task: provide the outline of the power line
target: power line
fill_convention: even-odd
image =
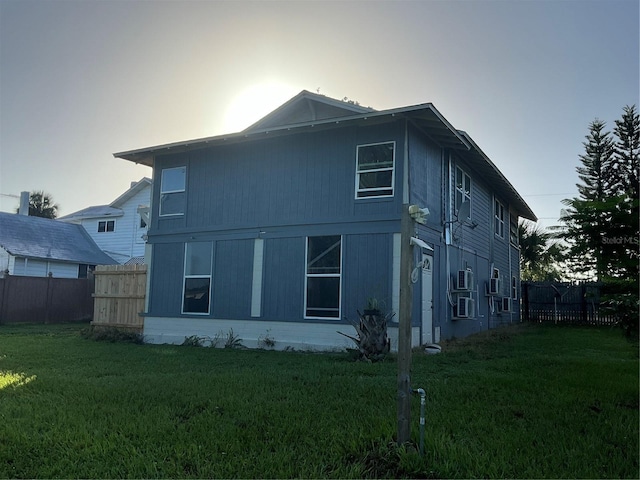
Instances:
[[[537,194],[521,195],[524,197],[530,197],[549,196],[556,196],[573,195],[577,193],[578,192],[569,192],[567,193],[553,193]]]

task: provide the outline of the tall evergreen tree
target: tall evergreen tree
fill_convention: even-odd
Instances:
[[[564,210],[560,219],[565,225],[562,237],[569,242],[569,253],[571,257],[582,259],[577,267],[582,273],[602,280],[608,273],[608,244],[604,242],[611,225],[611,196],[614,186],[614,142],[610,133],[605,131],[606,123],[596,118],[589,126],[589,132],[584,143],[585,153],[579,156],[583,165],[576,169],[581,183],[576,184],[580,196],[562,202],[569,207]]]
[[[614,163],[615,167],[615,207],[612,211],[611,227],[613,232],[608,239],[612,249],[612,259],[616,262],[612,271],[614,277],[638,280],[639,242],[638,238],[640,234],[639,183],[640,131],[640,117],[637,112],[635,105],[624,107],[621,119],[617,120],[614,132],[617,138],[615,145]]]

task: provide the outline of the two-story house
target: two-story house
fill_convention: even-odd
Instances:
[[[58,219],[59,221],[81,225],[102,250],[121,264],[130,263],[142,263],[144,259],[149,205],[151,193],[151,179],[145,177],[136,182],[132,182],[130,188],[108,205],[91,206]]]
[[[399,311],[400,285],[401,217],[408,204],[427,210],[426,225],[415,223],[411,241],[414,259],[412,321],[413,344],[431,343],[455,336],[460,337],[518,319],[519,253],[516,225],[519,217],[535,220],[535,215],[500,171],[465,132],[455,129],[430,103],[378,111],[304,91],[242,132],[118,153],[114,156],[152,167],[154,180],[151,206],[149,288],[143,333],[148,342],[180,343],[189,335],[216,337],[232,329],[249,347],[268,334],[280,348],[287,346],[323,349],[350,346],[350,341],[335,331],[349,331],[349,326],[373,296],[386,310]],[[397,322],[388,329],[393,348],[397,348]]]

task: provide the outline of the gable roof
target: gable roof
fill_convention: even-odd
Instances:
[[[297,95],[243,131],[248,132],[285,125],[301,124],[321,120],[344,117],[352,115],[373,112],[373,109],[362,107],[356,103],[338,100],[304,90]]]
[[[130,188],[108,205],[103,205],[91,206],[64,216],[58,218],[58,220],[66,222],[76,222],[83,219],[107,217],[120,217],[125,214],[121,208],[128,200],[145,188],[151,185],[152,181],[149,177],[144,177],[140,180],[132,184]]]
[[[82,226],[44,218],[0,212],[0,246],[12,255],[17,256],[43,260],[51,260],[63,262],[96,265],[118,263],[100,249]]]
[[[452,151],[469,163],[471,167],[487,180],[502,199],[508,202],[512,210],[519,216],[537,222],[537,217],[508,180],[465,132],[455,129],[431,103],[427,103],[378,111],[303,91],[302,92],[251,126],[241,132],[161,145],[117,153],[113,156],[152,167],[154,155],[181,152],[200,149],[218,145],[243,142],[267,136],[288,135],[314,128],[333,127],[339,124],[362,123],[371,123],[377,121],[388,121],[393,118],[404,118],[426,136],[442,147]]]
[[[151,185],[152,182],[150,178],[144,176],[142,179],[135,183],[126,191],[112,202],[109,206],[113,208],[119,208],[130,199],[145,188]]]

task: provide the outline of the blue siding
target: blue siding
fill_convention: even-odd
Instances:
[[[361,312],[365,309],[369,298],[374,297],[378,300],[381,310],[386,311],[391,311],[392,251],[393,238],[392,234],[368,234],[364,235],[350,235],[343,237],[343,271],[343,286],[342,317],[349,321],[358,321],[357,309]]]
[[[262,317],[266,320],[288,320],[299,321],[303,319],[304,308],[305,242],[304,236],[295,238],[265,239],[264,252],[263,310]]]
[[[153,287],[150,294],[149,312],[156,314],[160,313],[164,315],[179,315],[181,311],[184,267],[184,243],[162,243],[154,245],[154,250],[150,281]]]
[[[226,241],[216,241],[215,248],[213,282],[213,290],[212,294],[213,300],[212,311],[215,318],[250,318],[253,254],[253,240],[228,240]]]
[[[155,179],[162,169],[182,165],[187,167],[185,216],[158,218],[159,181],[154,183],[153,220],[148,236],[154,249],[151,276],[150,316],[180,317],[182,299],[184,243],[194,239],[214,242],[213,286],[210,319],[253,320],[269,322],[334,322],[338,325],[358,320],[356,310],[363,310],[369,297],[376,297],[385,309],[392,309],[393,234],[399,232],[402,201],[405,124],[400,121],[363,126],[327,128],[276,137],[263,136],[257,139],[188,152],[156,156]],[[410,202],[430,209],[427,227],[417,227],[418,235],[434,247],[433,325],[441,328],[441,339],[470,334],[518,317],[492,312],[485,291],[492,265],[499,269],[503,277],[504,296],[510,296],[511,278],[517,270],[517,250],[509,245],[507,218],[505,240],[493,237],[493,190],[459,158],[451,157],[452,173],[459,164],[472,179],[472,202],[471,219],[476,228],[454,225],[455,238],[452,245],[444,246],[443,225],[454,199],[455,179],[449,177],[448,154],[417,130],[409,128],[409,169]],[[341,320],[304,320],[305,251],[306,235],[343,235]],[[356,145],[396,141],[394,197],[355,199]],[[477,318],[453,321],[447,286],[453,274],[468,267],[474,271]],[[251,318],[251,310],[254,238],[264,238],[263,276],[260,317]],[[413,324],[421,326],[421,289],[419,281],[414,285]]]
[[[409,138],[409,158],[411,159],[409,169],[410,195],[410,203],[429,208],[430,213],[428,224],[440,226],[443,220],[442,201],[442,149],[413,133]]]
[[[186,211],[184,218],[162,218],[153,223],[157,230],[149,232],[151,236],[165,232],[192,231],[207,231],[264,226],[299,225],[358,220],[364,216],[368,219],[399,217],[402,181],[403,124],[397,122],[390,125],[361,128],[354,127],[257,140],[185,153],[156,157],[156,170],[182,164],[187,166]],[[395,194],[393,198],[375,199],[355,199],[355,166],[357,145],[382,141],[396,141]],[[155,184],[154,199],[159,197],[159,186]],[[157,217],[157,200],[153,209]]]

